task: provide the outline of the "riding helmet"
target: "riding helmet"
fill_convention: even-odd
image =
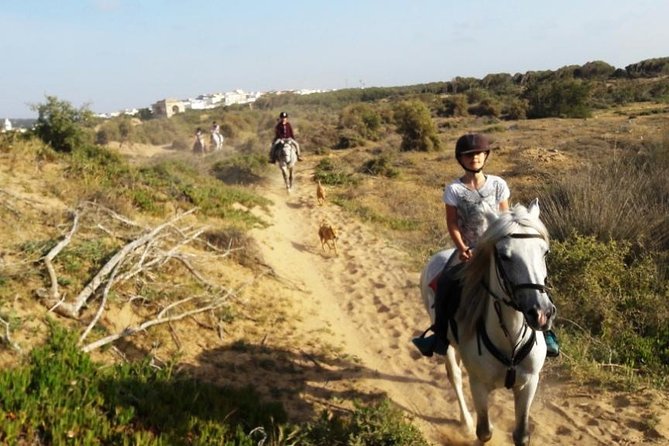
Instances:
[[[279,116],[279,118],[287,118],[288,116],[289,115],[285,112],[281,112]]]
[[[457,139],[455,150],[455,155],[457,159],[464,154],[478,152],[490,152],[490,141],[484,134],[466,134]]]

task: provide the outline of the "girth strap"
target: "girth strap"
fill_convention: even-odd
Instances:
[[[479,355],[482,354],[480,342],[481,340],[489,352],[500,362],[507,367],[507,371],[505,379],[505,387],[508,389],[512,388],[515,383],[516,367],[523,359],[525,359],[532,349],[536,341],[536,335],[534,330],[531,330],[531,334],[528,340],[509,358],[502,353],[493,343],[490,339],[485,329],[485,323],[483,318],[480,318],[477,324],[477,338]]]

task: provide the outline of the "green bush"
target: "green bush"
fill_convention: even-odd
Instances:
[[[355,411],[345,417],[324,415],[319,419],[304,424],[302,429],[288,422],[286,413],[280,403],[263,401],[252,388],[221,387],[191,378],[176,371],[175,362],[158,369],[149,358],[143,361],[112,366],[100,366],[78,348],[76,335],[49,321],[51,333],[46,344],[31,351],[26,365],[0,371],[0,444],[99,445],[218,445],[253,446],[258,444],[258,437],[251,432],[260,430],[265,435],[268,446],[298,445],[385,445],[420,446],[427,445],[417,429],[409,423],[399,410],[386,401],[367,406],[357,405]]]
[[[661,280],[658,269],[651,257],[634,255],[630,243],[613,241],[601,242],[592,237],[574,234],[566,240],[552,243],[548,264],[553,293],[558,309],[560,326],[589,347],[583,354],[585,360],[601,364],[620,364],[628,366],[642,374],[659,377],[669,372],[669,287],[666,281]]]
[[[431,151],[440,149],[440,142],[437,136],[436,128],[432,119],[428,108],[423,102],[417,101],[405,101],[397,105],[395,112],[395,121],[397,126],[398,132],[402,135],[401,150],[406,151]]]
[[[504,119],[513,120],[519,120],[527,118],[528,103],[526,100],[518,98],[511,98],[506,101],[502,107],[501,114]]]
[[[408,423],[400,410],[395,407],[387,399],[368,407],[357,405],[355,411],[350,418],[345,419],[324,411],[320,418],[308,426],[305,437],[299,444],[306,446],[320,446],[324,445],[341,446],[349,445],[366,446],[426,446],[430,445],[421,435],[417,428]]]
[[[533,118],[556,117],[579,118],[589,117],[591,113],[588,104],[590,89],[590,85],[584,82],[571,79],[563,79],[546,82],[535,82],[528,87],[523,96],[528,102],[528,117]]]
[[[382,121],[380,114],[370,105],[365,103],[361,103],[348,106],[342,109],[339,118],[339,129],[346,129],[351,130],[358,134],[362,138],[370,140],[377,140],[380,136],[380,132]]]
[[[438,115],[448,117],[468,116],[468,103],[467,96],[463,94],[454,94],[456,95],[451,95],[444,98],[441,107],[437,110]]]
[[[399,174],[399,170],[393,166],[390,157],[386,155],[383,155],[369,159],[365,162],[361,168],[361,172],[364,173],[375,176],[384,176],[390,178],[397,177]]]
[[[500,115],[502,107],[500,103],[496,99],[490,98],[484,98],[477,104],[470,106],[468,110],[469,113],[476,116],[484,116],[497,117]]]
[[[47,344],[32,351],[28,364],[14,369],[4,369],[0,374],[0,444],[98,445],[105,444],[188,445],[192,444],[209,445],[229,444],[250,446],[255,444],[246,433],[259,426],[270,432],[274,423],[286,423],[286,414],[278,403],[263,403],[252,389],[235,389],[218,387],[177,374],[171,366],[160,369],[154,368],[149,361],[103,368],[93,363],[88,355],[81,352],[76,345],[76,336],[52,324],[52,333]]]
[[[44,143],[48,144],[55,150],[59,152],[72,152],[78,147],[92,141],[84,127],[91,124],[93,113],[85,107],[78,109],[72,106],[69,102],[60,100],[56,97],[52,96],[46,96],[47,103],[37,104],[32,107],[38,114],[38,118],[34,128],[34,132]]]
[[[328,158],[326,158],[319,161],[315,168],[314,179],[321,181],[323,185],[328,185],[332,186],[337,185],[356,185],[359,181],[352,172],[349,172],[344,164],[340,162],[335,162]]]

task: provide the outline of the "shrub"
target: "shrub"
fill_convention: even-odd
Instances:
[[[440,143],[437,137],[436,129],[427,107],[423,102],[417,101],[406,101],[399,104],[395,110],[395,121],[399,132],[402,136],[401,150],[406,151],[431,151],[440,149]]]
[[[469,106],[468,112],[473,115],[479,116],[483,116],[498,117],[501,112],[501,104],[496,100],[492,98],[485,98],[475,105]]]
[[[514,120],[527,119],[528,102],[526,100],[518,98],[510,98],[502,107],[501,111],[503,119]]]
[[[390,158],[386,155],[382,155],[377,157],[372,158],[366,161],[361,168],[361,172],[366,173],[370,175],[377,176],[384,176],[390,178],[395,177],[399,175],[398,169],[393,166]]]
[[[345,129],[352,130],[364,139],[375,140],[379,139],[382,121],[381,117],[371,105],[364,103],[350,105],[341,110],[339,118],[339,129]]]
[[[32,351],[27,365],[16,369],[4,369],[0,374],[0,443],[5,444],[142,444],[151,445],[224,444],[249,445],[256,444],[244,433],[259,425],[269,432],[275,423],[286,423],[286,413],[278,403],[263,403],[252,389],[234,389],[215,386],[174,373],[172,364],[160,370],[154,368],[149,361],[104,368],[97,365],[76,346],[76,336],[52,324],[52,333],[47,344]]]
[[[524,98],[528,100],[528,118],[557,117],[580,118],[589,117],[591,112],[588,106],[590,87],[587,83],[570,79],[566,79],[544,82],[538,82],[530,85],[524,94]]]
[[[585,353],[586,360],[598,363],[611,363],[627,365],[643,373],[661,375],[669,372],[669,332],[667,323],[669,319],[669,287],[659,277],[657,268],[649,256],[635,257],[628,242],[600,242],[593,237],[581,236],[574,233],[566,241],[552,243],[548,266],[551,273],[550,281],[554,288],[554,295],[559,311],[559,320],[563,328],[590,346]]]
[[[111,140],[109,136],[109,132],[106,129],[102,128],[96,132],[95,139],[95,143],[99,145],[108,145]]]
[[[446,97],[443,101],[442,106],[437,110],[438,115],[443,116],[449,117],[466,116],[468,115],[468,103],[467,96],[463,94],[457,94]]]
[[[56,97],[52,96],[46,96],[47,102],[45,103],[32,106],[33,110],[38,111],[38,118],[34,128],[35,134],[44,142],[50,145],[55,150],[59,152],[71,152],[76,148],[90,141],[90,139],[85,130],[85,126],[90,124],[92,117],[92,112],[85,107],[78,109],[72,106],[69,102],[60,100]]]
[[[593,62],[588,62],[579,68],[574,71],[574,76],[579,78],[590,79],[594,79],[605,80],[612,76],[615,71],[615,67],[603,61],[591,61]]]
[[[354,185],[358,183],[358,179],[351,173],[346,170],[346,166],[340,162],[334,162],[328,158],[324,158],[315,167],[314,179],[319,180],[325,185]]]
[[[353,130],[346,129],[339,133],[339,139],[335,147],[337,149],[345,149],[363,146],[365,142],[364,138],[359,134]]]
[[[429,446],[417,428],[408,423],[400,410],[390,404],[387,399],[368,407],[357,405],[355,410],[349,418],[343,418],[326,411],[322,413],[320,419],[308,425],[305,437],[300,444],[307,446],[336,445],[354,445],[367,446],[380,445]]]

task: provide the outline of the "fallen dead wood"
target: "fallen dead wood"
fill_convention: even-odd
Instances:
[[[78,319],[82,311],[95,296],[100,296],[99,307],[78,340],[82,350],[88,352],[161,324],[168,324],[177,343],[178,339],[171,323],[202,313],[211,312],[227,304],[235,293],[207,278],[192,261],[192,256],[183,249],[188,245],[205,242],[201,237],[206,228],[186,225],[178,226],[177,222],[198,209],[192,209],[168,220],[151,229],[144,229],[143,234],[129,238],[122,233],[118,234],[97,221],[99,214],[93,214],[92,225],[87,212],[95,203],[86,203],[73,213],[72,227],[68,233],[44,258],[51,282],[50,291],[42,290],[43,299],[55,313],[67,317]],[[173,261],[179,263],[203,291],[203,295],[186,297],[164,305],[161,311],[154,315],[146,317],[144,321],[84,345],[84,343],[103,316],[112,290],[119,285],[134,280],[133,286],[150,283],[158,277],[155,273],[167,263]],[[124,240],[125,244],[115,252],[71,301],[67,301],[58,290],[58,278],[53,263],[54,259],[72,240],[78,228],[96,229],[117,240]],[[103,207],[97,207],[112,219],[134,228],[142,226]],[[229,247],[227,251],[216,249],[216,258],[227,257],[233,248]],[[134,300],[143,299],[154,304],[161,302],[132,293]],[[88,225],[80,225],[80,218],[87,216]]]
[[[49,303],[58,302],[61,297],[59,292],[56,272],[53,264],[53,260],[70,242],[79,226],[80,212],[77,210],[73,212],[73,222],[72,227],[66,236],[57,244],[50,251],[44,258],[45,263],[51,282],[50,290],[46,296],[44,296]]]
[[[107,278],[117,265],[127,257],[130,253],[154,240],[160,232],[182,218],[196,211],[196,207],[184,213],[178,215],[169,221],[157,226],[149,232],[127,244],[120,250],[102,267],[91,281],[85,286],[71,303],[64,302],[54,308],[54,312],[60,315],[76,319],[79,317],[81,310],[89,299]]]

